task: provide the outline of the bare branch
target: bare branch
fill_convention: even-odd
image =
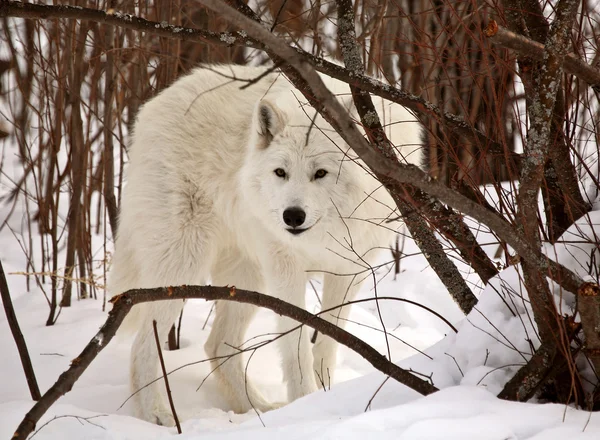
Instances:
[[[539,61],[543,60],[544,54],[544,45],[538,42],[532,40],[524,36],[511,31],[499,25],[495,20],[491,20],[483,33],[490,38],[490,40],[499,45],[506,48],[511,49],[521,55],[529,57]],[[574,54],[568,52],[565,56],[563,65],[565,71],[576,76],[586,82],[593,88],[600,91],[600,71],[579,58]]]
[[[554,110],[561,83],[562,65],[569,44],[574,18],[580,3],[575,0],[561,0],[556,7],[556,17],[545,44],[543,54],[543,62],[535,74],[535,87],[530,89],[532,101],[528,109],[531,121],[525,145],[525,153],[521,171],[519,191],[517,198],[519,231],[529,242],[533,248],[541,248],[541,241],[537,219],[537,205],[538,195],[544,176],[544,170],[548,159]],[[544,384],[551,369],[558,364],[573,365],[568,335],[563,321],[558,314],[545,274],[545,268],[530,260],[522,260],[525,287],[529,296],[540,340],[542,344],[533,357],[505,386],[499,397],[520,400],[528,399]]]
[[[223,45],[232,45],[236,44],[254,47],[256,43],[252,40],[243,37],[243,33],[239,32],[237,34],[219,33],[172,25],[165,22],[154,22],[129,14],[118,12],[111,8],[107,11],[66,5],[51,5],[24,3],[17,1],[5,1],[0,4],[0,17],[16,17],[28,19],[52,19],[63,18],[97,22],[126,29],[141,31],[168,38],[174,38],[185,41],[197,41]]]
[[[117,236],[117,225],[118,209],[115,195],[114,180],[114,159],[113,136],[113,99],[115,86],[113,52],[114,29],[112,27],[107,30],[105,38],[105,51],[107,59],[106,66],[105,94],[104,115],[104,152],[103,161],[104,163],[103,176],[104,185],[103,192],[113,238]]]
[[[526,401],[531,398],[547,378],[548,374],[556,359],[557,351],[555,345],[543,344],[525,366],[518,371],[505,385],[498,397],[502,399],[516,401]]]
[[[39,402],[41,395],[24,337],[21,331],[13,306],[7,282],[1,261],[0,262],[0,296],[2,300],[8,324],[18,349],[20,358],[32,399]]]
[[[541,244],[537,219],[537,199],[544,174],[544,167],[547,162],[553,111],[561,82],[562,64],[568,45],[574,18],[580,3],[575,0],[561,0],[557,6],[557,15],[545,46],[544,61],[537,80],[537,89],[530,109],[531,123],[525,146],[525,157],[521,173],[519,191],[517,198],[519,229],[533,247],[539,248]],[[538,265],[530,261],[524,260],[523,265],[525,284],[530,297],[535,319],[542,342],[550,343],[560,336],[560,323],[546,278]]]

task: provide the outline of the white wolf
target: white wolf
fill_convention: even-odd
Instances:
[[[356,277],[333,275],[357,273],[374,260],[377,250],[389,246],[395,230],[386,220],[396,216],[392,199],[329,125],[320,118],[279,72],[268,73],[265,68],[222,66],[204,66],[176,82],[142,107],[134,130],[109,289],[114,295],[130,289],[189,284],[231,285],[276,296],[304,308],[307,271],[319,270],[324,273],[322,307],[326,310],[352,298],[359,287]],[[316,375],[330,377],[336,362],[336,342],[321,336],[311,350],[307,328],[280,339],[280,348],[289,401],[317,390]],[[173,301],[137,305],[127,323],[137,331],[131,358],[131,390],[138,391],[158,376],[151,321],[156,318],[162,341],[184,305]],[[212,330],[205,346],[208,357],[221,357],[236,353],[244,343],[246,330],[257,308],[226,301],[217,304]],[[245,412],[253,407],[265,412],[273,407],[252,384],[245,381],[243,359],[238,354],[219,366],[222,360],[212,361],[222,392],[235,412]],[[387,132],[404,160],[419,164],[421,127],[405,108],[376,99],[377,105],[387,124]],[[134,398],[137,417],[164,425],[173,425],[172,415],[165,405],[157,383],[138,392]],[[331,90],[347,95],[341,101],[350,102],[348,85],[324,78]],[[343,325],[349,307],[323,315],[328,320]],[[278,326],[282,333],[296,324],[282,317]]]

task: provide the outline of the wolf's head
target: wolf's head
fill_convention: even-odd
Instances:
[[[365,196],[365,171],[348,156],[352,153],[331,127],[315,114],[315,110],[307,106],[303,107],[297,102],[290,106],[279,106],[271,101],[264,99],[257,104],[253,117],[246,160],[241,173],[241,184],[250,209],[272,232],[287,239],[297,237],[303,240],[322,240],[333,227],[344,227],[340,217],[349,215]]]

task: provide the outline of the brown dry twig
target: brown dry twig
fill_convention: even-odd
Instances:
[[[585,338],[584,352],[591,362],[594,367],[596,374],[600,374],[600,289],[598,285],[594,283],[584,283],[578,291],[578,309]]]
[[[96,357],[106,346],[114,336],[124,319],[134,305],[154,301],[191,299],[220,300],[236,301],[270,309],[276,313],[293,319],[312,328],[346,346],[362,356],[375,368],[421,394],[426,395],[437,391],[436,387],[394,364],[366,343],[344,330],[300,308],[273,297],[255,292],[237,289],[233,297],[231,287],[201,286],[182,286],[177,287],[146,289],[135,289],[116,296],[111,300],[113,307],[106,321],[99,331],[86,346],[67,371],[63,372],[55,383],[29,411],[19,425],[13,436],[13,440],[25,440],[35,428],[36,424],[54,402],[71,390],[74,384]]]
[[[168,375],[166,371],[164,360],[161,347],[160,340],[158,335],[157,324],[156,320],[153,320],[153,328],[155,340],[156,345],[158,353],[159,361],[165,385],[167,396],[172,413],[178,433],[181,434],[182,432],[181,427],[174,404],[168,378]]]

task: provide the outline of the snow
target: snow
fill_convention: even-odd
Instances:
[[[395,301],[380,302],[381,321],[374,301],[353,306],[347,328],[382,353],[388,353],[381,320],[389,334],[389,350],[394,361],[432,381],[441,391],[425,397],[382,375],[356,353],[341,347],[336,381],[325,389],[258,417],[255,413],[233,414],[227,408],[210,373],[203,346],[211,326],[210,302],[190,301],[183,316],[182,349],[164,353],[168,371],[187,365],[171,374],[170,381],[183,432],[178,438],[210,440],[233,439],[411,439],[572,439],[597,438],[600,434],[600,415],[561,405],[505,402],[495,397],[509,378],[529,358],[537,340],[527,297],[521,288],[519,268],[509,266],[484,289],[472,284],[481,301],[466,319],[462,315],[411,240],[406,240],[400,275],[389,274],[377,285],[377,295],[411,299],[434,309],[459,329],[458,333],[428,311]],[[131,340],[113,340],[104,349],[68,394],[55,403],[39,423],[35,438],[40,440],[77,439],[166,439],[176,435],[175,429],[152,425],[131,416],[128,383],[128,353]],[[26,225],[23,209],[18,205],[9,220],[9,227],[0,231],[0,252],[16,311],[42,392],[48,389],[90,340],[106,344],[99,330],[107,315],[102,309],[102,300],[82,299],[62,311],[54,327],[45,327],[48,307],[42,291],[34,286],[27,292],[23,275],[15,274],[25,268],[25,259],[19,243]],[[0,315],[0,438],[9,438],[32,405],[18,354],[4,315]],[[600,210],[579,221],[566,234],[563,242],[545,249],[547,254],[587,277],[595,226],[600,220]],[[271,400],[284,401],[284,391],[275,348],[269,345],[257,351],[249,364],[249,375]],[[265,335],[274,330],[274,314],[262,309],[250,330],[251,335]],[[574,299],[554,286],[558,307],[569,313]],[[310,311],[319,309],[312,287],[306,286]],[[374,297],[373,286],[364,286],[360,298]],[[476,283],[477,277],[461,265],[470,283]],[[10,207],[0,204],[0,218],[5,218]],[[487,244],[493,240],[481,231],[478,238]],[[10,185],[0,180],[2,195]],[[485,247],[492,254],[495,246]]]

